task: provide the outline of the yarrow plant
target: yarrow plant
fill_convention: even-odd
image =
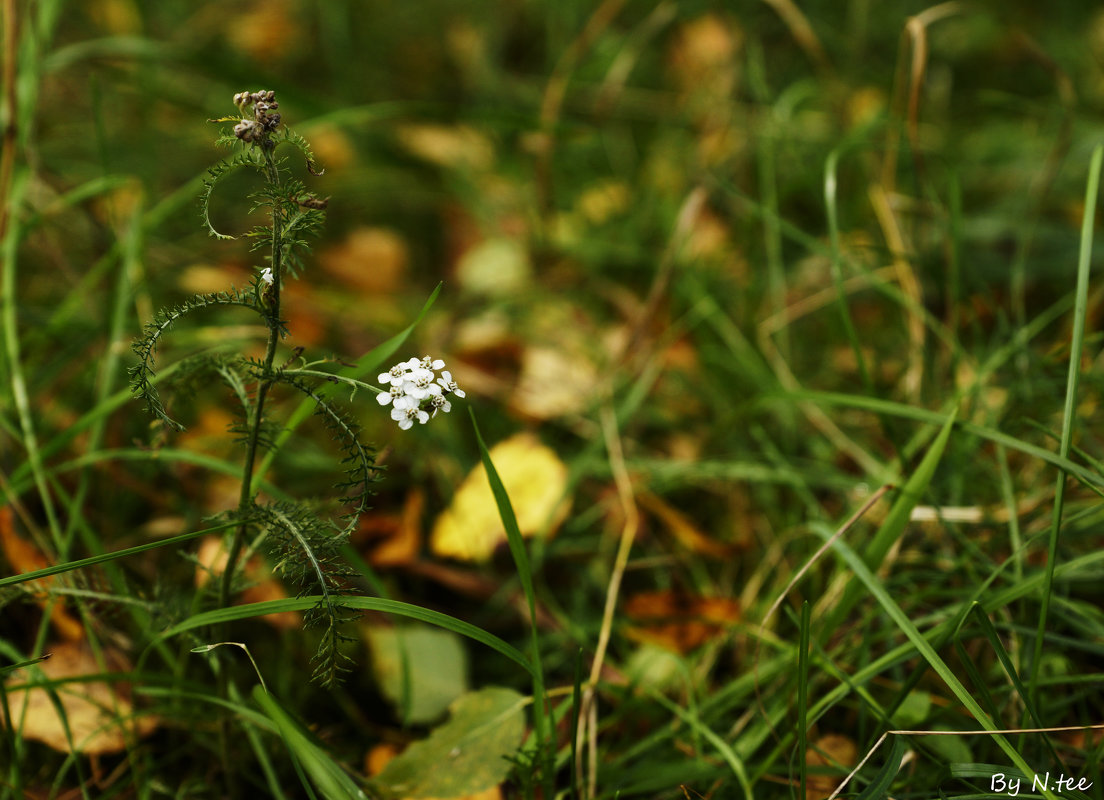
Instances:
[[[266,264],[256,267],[249,289],[196,295],[177,307],[160,311],[133,347],[139,359],[132,371],[132,391],[167,428],[180,431],[184,427],[168,413],[158,391],[153,358],[164,334],[186,314],[212,307],[240,307],[258,314],[269,332],[263,358],[204,351],[177,364],[171,385],[183,390],[213,376],[232,391],[241,413],[232,429],[245,449],[238,506],[217,516],[218,521],[231,524],[227,561],[218,590],[217,606],[229,606],[245,550],[260,546],[268,550],[278,570],[304,593],[321,598],[307,618],[308,625],[322,626],[323,636],[316,659],[315,678],[324,685],[332,685],[346,667],[338,644],[350,638],[340,633],[340,625],[353,617],[340,599],[348,573],[339,552],[368,506],[372,483],[378,479],[375,449],[360,440],[360,429],[334,402],[324,387],[339,384],[378,391],[381,404],[392,404],[392,417],[405,429],[451,407],[448,396],[465,397],[448,372],[439,358],[409,359],[380,377],[384,390],[342,373],[314,368],[325,362],[306,363],[298,347],[283,361],[276,359],[282,342],[288,335],[282,304],[282,285],[305,268],[300,256],[323,221],[327,200],[310,193],[302,180],[293,176],[285,158],[276,153],[288,145],[305,157],[307,173],[319,177],[308,142],[282,126],[275,91],[239,92],[232,98],[238,114],[210,121],[234,125],[217,143],[241,148],[239,153],[211,170],[202,195],[202,217],[211,235],[222,240],[236,237],[216,231],[208,214],[212,192],[225,176],[242,167],[258,171],[265,185],[250,195],[252,210],[265,209],[269,222],[245,233],[255,251],[264,251]],[[292,431],[268,419],[272,395],[282,389],[307,397],[340,449],[345,476],[337,485],[344,511],[336,520],[322,517],[319,503],[262,500],[257,490],[259,451],[268,450],[270,460]]]
[[[451,404],[447,397],[451,394],[461,398],[465,398],[465,393],[452,378],[451,373],[444,369],[445,361],[427,356],[420,359],[414,357],[395,365],[388,371],[378,375],[378,381],[390,388],[377,394],[377,400],[381,406],[392,405],[391,418],[398,422],[400,429],[406,430],[411,428],[416,419],[422,425],[439,412],[449,413]],[[440,378],[436,374],[436,370],[443,370]]]

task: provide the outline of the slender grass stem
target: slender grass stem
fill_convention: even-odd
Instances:
[[[1068,459],[1077,415],[1076,406],[1087,311],[1088,281],[1091,264],[1096,201],[1099,190],[1102,161],[1104,157],[1104,145],[1097,145],[1093,150],[1086,189],[1075,297],[1069,364],[1059,458]],[[1048,555],[1042,590],[1042,596],[1030,674],[1029,694],[1031,705],[1038,702],[1038,682],[1049,613],[1067,479],[1067,471],[1060,466],[1057,478],[1051,525],[1048,536]]]

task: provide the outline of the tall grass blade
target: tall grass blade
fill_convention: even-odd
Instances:
[[[807,797],[807,760],[808,702],[810,607],[807,599],[802,604],[800,623],[798,654],[798,728],[797,732],[798,744],[797,750],[799,771],[799,797]]]
[[[531,620],[531,644],[532,674],[534,693],[534,728],[537,748],[542,760],[541,774],[546,796],[553,796],[553,770],[554,744],[551,739],[551,727],[546,706],[545,687],[541,657],[535,593],[527,551],[507,492],[491,460],[489,451],[482,437],[473,411],[468,407],[482,460],[502,522],[506,532],[509,546],[527,602]]]
[[[893,735],[891,749],[883,766],[868,785],[858,796],[855,800],[881,800],[888,795],[890,788],[900,769],[906,749],[906,740],[904,736]]]
[[[1061,439],[1058,456],[1066,460],[1069,455],[1076,418],[1076,402],[1084,340],[1089,274],[1091,268],[1093,237],[1104,145],[1098,144],[1093,150],[1085,196],[1073,317],[1073,324]],[[1038,682],[1050,607],[1067,478],[1065,471],[1060,466],[1057,478],[1052,518],[1048,539],[1048,555],[1031,667],[1029,695],[1033,703],[1038,700]]]
[[[524,654],[501,639],[471,624],[439,612],[402,602],[383,598],[341,595],[342,604],[353,609],[395,614],[431,624],[470,638],[495,650],[513,661],[532,675],[534,668]],[[164,640],[205,625],[217,625],[285,611],[305,611],[316,607],[323,598],[315,596],[307,596],[239,605],[196,614],[158,634],[151,643],[151,647]]]
[[[833,542],[833,548],[842,558],[899,629],[909,640],[924,659],[945,683],[959,701],[985,731],[998,731],[998,727],[956,675],[937,653],[928,640],[918,629],[887,591],[884,585],[865,564],[862,558],[840,539]],[[1015,766],[1030,774],[1030,767],[1019,753],[1002,734],[992,733],[993,739]],[[1049,800],[1055,800],[1053,793],[1043,792]]]
[[[909,521],[912,509],[920,500],[927,488],[941,459],[955,421],[955,412],[943,421],[943,427],[912,475],[900,490],[899,495],[886,518],[863,552],[864,563],[874,570],[881,565],[893,544],[902,536]],[[851,583],[823,627],[822,641],[840,626],[862,595],[862,586]]]
[[[254,701],[276,725],[289,751],[302,766],[317,788],[327,800],[367,800],[367,795],[358,787],[344,770],[315,742],[314,738],[295,721],[272,696],[259,685],[255,685],[253,692]]]

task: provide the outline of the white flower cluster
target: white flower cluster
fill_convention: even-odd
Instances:
[[[390,370],[379,375],[378,381],[389,388],[376,395],[381,406],[392,405],[391,416],[403,430],[411,428],[415,420],[423,425],[439,411],[447,413],[452,409],[447,396],[451,394],[464,398],[465,393],[452,378],[443,360],[426,356],[420,359],[412,358],[393,366]],[[441,376],[437,377],[437,371],[441,371]]]

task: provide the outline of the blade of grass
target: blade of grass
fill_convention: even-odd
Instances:
[[[690,728],[695,731],[714,747],[728,766],[744,793],[744,796],[750,800],[754,795],[744,764],[733,748],[725,740],[713,730],[697,715],[677,704],[655,691],[645,687],[644,691],[656,702],[677,716]]]
[[[271,796],[275,800],[287,800],[287,796],[283,791],[280,778],[274,767],[267,748],[254,725],[243,725],[242,729],[249,742],[254,755],[257,760]],[[241,704],[241,699],[235,686],[231,683],[231,701]]]
[[[864,563],[872,569],[879,569],[893,544],[902,536],[909,521],[912,510],[920,500],[927,488],[941,459],[957,415],[953,413],[944,420],[942,429],[913,473],[901,489],[897,498],[886,518],[863,552]],[[852,583],[847,586],[838,604],[834,607],[822,628],[819,644],[823,646],[824,641],[837,630],[861,597],[862,587],[858,584]]]
[[[811,401],[825,405],[837,405],[862,409],[875,413],[888,414],[931,424],[942,424],[946,419],[945,415],[928,409],[881,399],[849,394],[811,390],[793,391],[780,396]],[[955,424],[963,433],[976,436],[1047,462],[1092,486],[1104,486],[1104,477],[1052,451],[1032,445],[1008,434],[980,425],[965,421],[960,421]],[[764,397],[764,402],[778,402],[779,396]]]
[[[49,659],[52,654],[48,653],[34,659],[26,660],[13,664],[0,667],[0,675],[5,675],[10,672],[22,669]]]
[[[902,736],[894,736],[891,750],[884,765],[867,787],[862,791],[856,800],[880,800],[888,795],[890,787],[900,768],[906,747],[906,739]]]
[[[1035,705],[1030,699],[1029,694],[993,624],[989,617],[979,605],[975,604],[971,610],[974,616],[978,621],[993,651],[1024,704],[1026,713],[1030,715],[1033,725],[1037,728],[1043,728],[1044,724],[1038,713]],[[1044,741],[1055,763],[1061,764],[1062,760],[1048,737],[1044,737]]]
[[[799,634],[798,659],[798,704],[797,708],[798,722],[797,736],[798,740],[797,750],[799,773],[799,797],[807,797],[807,764],[806,755],[807,749],[809,657],[810,606],[807,599],[802,604]]]
[[[576,652],[574,668],[572,694],[571,724],[569,729],[571,733],[570,747],[571,757],[570,782],[570,797],[578,800],[582,769],[582,764],[578,747],[581,734],[580,717],[580,710],[582,698],[581,690],[583,665],[583,651],[581,647]]]
[[[546,797],[554,797],[553,769],[554,749],[546,704],[545,687],[541,657],[535,593],[527,551],[507,492],[491,460],[489,451],[482,437],[473,411],[469,406],[469,412],[483,464],[507,537],[508,543],[528,605],[531,623],[531,674],[534,691],[534,723],[535,742],[541,761],[541,777]]]
[[[471,624],[439,612],[402,602],[383,598],[355,596],[340,596],[340,604],[354,609],[387,613],[410,618],[431,624],[470,638],[495,650],[521,666],[530,674],[535,670],[528,659],[518,650],[499,638]],[[304,611],[316,607],[323,598],[316,596],[308,596],[247,604],[209,611],[194,615],[158,634],[149,645],[147,649],[166,639],[205,625],[217,625],[285,611]]]
[[[831,275],[837,291],[836,298],[842,324],[855,356],[862,385],[867,394],[874,394],[872,381],[847,302],[842,265],[842,250],[840,244],[837,196],[837,171],[841,148],[836,148],[829,155],[825,165],[824,186],[824,195],[828,226],[831,252]]]
[[[0,579],[0,587],[22,583],[127,557],[150,550],[177,544],[232,527],[236,522],[198,530],[150,543],[56,565]]]
[[[1089,274],[1091,266],[1096,203],[1099,187],[1104,145],[1098,144],[1093,150],[1086,189],[1073,317],[1073,326],[1063,419],[1063,426],[1058,456],[1065,460],[1069,455],[1076,418],[1076,402],[1084,340]],[[1030,672],[1029,694],[1032,704],[1038,701],[1038,682],[1048,619],[1065,494],[1066,472],[1059,466],[1048,544],[1048,556],[1042,590],[1042,598]]]
[[[19,423],[20,442],[27,458],[26,464],[31,473],[48,525],[55,550],[61,550],[62,534],[53,498],[47,486],[42,455],[39,449],[38,439],[24,372],[17,321],[17,298],[16,283],[18,264],[18,244],[22,231],[18,214],[31,179],[31,171],[21,168],[15,170],[8,195],[3,201],[11,207],[4,238],[0,245],[0,322],[12,404]]]
[[[1002,734],[996,732],[1000,729],[978,703],[956,675],[937,653],[925,635],[920,632],[901,608],[889,594],[884,585],[868,567],[862,558],[841,539],[836,539],[832,547],[888,615],[897,627],[909,640],[924,659],[945,683],[959,701],[984,730],[990,732],[995,742],[1015,765],[1026,773],[1030,773],[1030,768],[1024,759]],[[1057,800],[1051,792],[1044,790],[1044,795],[1050,800]]]
[[[320,792],[329,800],[367,800],[365,793],[357,786],[346,772],[315,742],[314,738],[286,712],[273,696],[266,692],[260,684],[253,688],[253,699],[276,725],[289,751],[304,768]]]

